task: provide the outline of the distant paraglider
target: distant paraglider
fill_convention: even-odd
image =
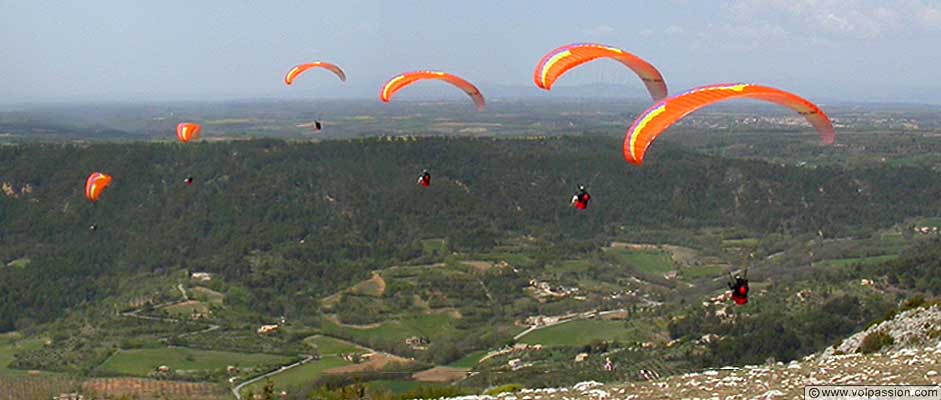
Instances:
[[[626,133],[623,149],[624,158],[632,164],[641,165],[647,149],[654,140],[673,124],[687,115],[709,105],[725,101],[742,98],[766,101],[787,107],[803,115],[810,124],[815,127],[824,144],[832,144],[835,139],[835,133],[829,118],[819,107],[805,99],[791,93],[769,87],[751,84],[719,84],[700,87],[663,100],[653,105],[638,116]]]
[[[191,176],[188,177],[184,179],[184,183],[188,185],[189,186],[193,184],[194,178]]]
[[[284,78],[284,83],[287,85],[292,85],[294,80],[300,75],[306,71],[313,68],[322,68],[334,73],[341,81],[346,82],[346,75],[344,71],[336,65],[328,62],[317,61],[310,63],[297,65],[290,69]]]
[[[475,104],[478,111],[482,111],[485,106],[485,102],[484,98],[476,86],[461,78],[448,73],[437,71],[415,71],[396,75],[383,85],[380,91],[379,97],[382,102],[389,102],[394,94],[403,88],[419,81],[426,80],[441,80],[451,84],[462,90],[471,97]]]
[[[591,197],[584,186],[578,185],[578,190],[573,196],[570,203],[571,207],[580,210],[586,210],[591,200]]]
[[[103,192],[110,184],[112,180],[111,176],[98,172],[94,172],[88,176],[85,186],[85,195],[86,199],[94,203],[98,201]]]
[[[430,186],[431,179],[431,175],[430,174],[427,170],[423,170],[423,171],[419,176],[417,182],[417,184],[421,186],[426,188]]]
[[[747,269],[744,275],[736,275],[728,284],[731,294],[731,298],[737,305],[741,306],[748,303],[748,297],[749,289],[747,277]]]
[[[581,43],[562,46],[546,54],[539,62],[534,72],[534,81],[537,87],[549,91],[557,79],[572,69],[589,62],[604,58],[616,60],[631,69],[641,78],[654,101],[659,101],[665,98],[668,92],[662,75],[655,67],[646,61],[628,52],[614,47],[592,43]]]
[[[177,125],[176,133],[178,140],[183,143],[187,143],[194,140],[198,140],[201,128],[201,126],[195,123],[186,122],[182,122]]]

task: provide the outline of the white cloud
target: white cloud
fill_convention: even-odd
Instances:
[[[916,10],[915,11],[916,21],[924,28],[930,30],[941,30],[941,6],[923,6]]]
[[[941,29],[941,2],[934,0],[900,0],[889,3],[877,0],[733,0],[727,9],[733,20],[741,24],[757,26],[771,22],[783,24],[796,35],[806,37],[813,35],[827,35],[835,39],[873,39],[892,33],[909,33],[922,29]],[[890,7],[883,6],[890,3]]]

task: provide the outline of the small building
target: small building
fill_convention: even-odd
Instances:
[[[84,396],[78,393],[62,393],[57,396],[54,397],[54,400],[85,400]]]
[[[720,339],[720,336],[715,334],[710,333],[710,334],[703,335],[700,339],[700,342],[703,343],[707,344],[712,343]]]
[[[512,359],[508,361],[508,366],[514,371],[519,369],[523,367],[523,363],[522,363],[521,359],[517,358],[518,359]]]
[[[275,332],[279,329],[280,325],[262,325],[259,329],[258,327],[257,333],[261,335],[267,335]]]
[[[212,280],[212,277],[210,273],[206,272],[195,272],[191,274],[191,279],[196,281],[203,282],[207,282]]]
[[[168,373],[170,372],[170,368],[166,365],[162,365],[157,368],[157,370],[158,372],[163,373]]]
[[[227,374],[232,375],[238,374],[239,373],[239,369],[237,367],[230,365],[226,367],[226,370]]]
[[[575,363],[579,363],[585,361],[588,357],[589,356],[588,353],[580,353],[575,357],[574,361]]]
[[[426,346],[430,344],[430,340],[427,338],[419,336],[412,336],[405,339],[405,344],[416,350],[423,350]]]

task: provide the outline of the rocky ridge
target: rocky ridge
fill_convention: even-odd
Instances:
[[[605,384],[591,381],[580,383],[570,388],[525,389],[521,391],[490,396],[462,396],[451,400],[547,400],[654,399],[803,399],[804,385],[881,385],[888,384],[911,385],[941,385],[941,341],[938,337],[941,332],[941,307],[936,306],[920,307],[900,313],[893,318],[874,325],[817,354],[808,356],[798,361],[757,366],[729,367],[668,377],[654,381]],[[863,354],[858,351],[864,337],[875,332],[882,332],[892,336],[894,343],[873,354]]]

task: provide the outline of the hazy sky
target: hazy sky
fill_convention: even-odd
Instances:
[[[738,81],[764,83],[820,99],[941,103],[941,0],[918,0],[590,1],[308,1],[164,0],[158,1],[92,0],[86,1],[0,0],[0,102],[42,101],[203,99],[306,96],[341,97],[375,96],[381,83],[398,72],[428,67],[450,71],[476,83],[486,95],[490,89],[513,84],[542,96],[532,84],[532,69],[543,54],[559,45],[593,40],[620,47],[647,59],[661,70],[673,92],[701,84]],[[560,80],[559,86],[599,82],[625,85],[625,91],[640,90],[639,80],[609,60],[569,74]],[[302,76],[295,87],[286,88],[280,80],[293,64],[315,60],[333,61],[345,68],[350,80],[344,85],[325,72]],[[625,95],[643,97],[642,91]]]

